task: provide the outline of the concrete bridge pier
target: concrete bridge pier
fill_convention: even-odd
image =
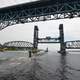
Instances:
[[[59,30],[60,38],[59,36],[60,44],[60,49],[59,53],[63,55],[66,55],[66,51],[64,39],[64,33],[63,28],[63,24],[60,24],[59,26]]]

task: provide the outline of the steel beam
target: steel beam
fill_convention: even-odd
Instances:
[[[52,42],[48,41],[46,42],[37,42],[42,44],[43,43],[43,44],[50,43],[60,43],[58,42]]]

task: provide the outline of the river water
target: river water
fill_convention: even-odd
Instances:
[[[59,53],[55,52],[41,52],[37,55],[36,55],[31,58],[28,57],[28,52],[26,51],[8,51],[6,52],[0,52],[0,80],[80,80],[80,52],[67,52],[70,53],[66,55],[68,56],[61,56]]]

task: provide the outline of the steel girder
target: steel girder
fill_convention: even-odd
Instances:
[[[46,6],[33,8],[30,9],[24,8],[23,7],[19,10],[18,10],[15,8],[14,10],[10,10],[10,8],[7,12],[7,9],[5,13],[4,10],[2,13],[0,10],[0,30],[4,29],[5,27],[17,24],[24,23],[35,22],[42,21],[51,20],[62,19],[69,18],[80,17],[80,1],[74,1],[76,2],[61,3],[59,4],[58,2],[58,4]]]
[[[67,49],[80,49],[80,40],[76,40],[74,41],[69,41],[65,42],[66,48]]]
[[[47,37],[45,38],[40,38],[38,39],[38,43],[60,43],[59,38],[55,38]]]

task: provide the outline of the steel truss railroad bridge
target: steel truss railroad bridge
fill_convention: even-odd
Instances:
[[[6,42],[2,45],[3,44],[0,44],[0,48],[7,49],[5,48],[10,49],[23,50],[27,50],[28,48],[28,50],[33,48],[33,44],[31,42],[23,41],[9,41],[11,42]]]
[[[9,26],[22,23],[36,22],[41,21],[51,20],[62,19],[69,18],[80,17],[80,0],[39,0],[37,1],[28,3],[16,5],[2,8],[0,8],[0,30],[1,30]],[[61,41],[63,42],[61,42],[64,47],[65,43],[67,46],[66,45],[67,50],[69,47],[70,49],[75,48],[73,49],[78,48],[76,49],[80,48],[79,45],[80,41],[78,40],[79,41],[74,41],[64,42],[64,36],[63,31],[61,31],[62,30],[64,29],[60,29],[60,35],[62,35],[63,38],[61,38],[62,39]],[[60,37],[59,35],[59,38],[55,38],[55,40],[60,42]],[[34,47],[36,47],[35,37],[34,39],[34,43],[35,43]],[[39,42],[41,39],[40,37],[40,39]],[[49,39],[48,37],[47,39]],[[51,39],[53,39],[52,37]]]

